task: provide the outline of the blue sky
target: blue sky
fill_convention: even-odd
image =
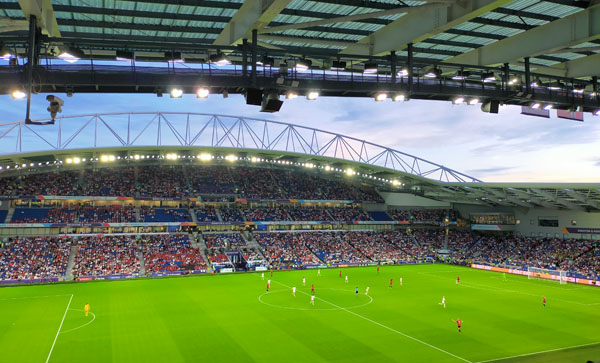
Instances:
[[[554,111],[551,119],[522,116],[518,107],[506,106],[496,115],[481,112],[479,106],[453,105],[449,102],[411,100],[403,103],[375,102],[371,99],[341,98],[320,98],[314,102],[303,99],[286,100],[280,112],[272,114],[259,112],[259,107],[246,105],[242,96],[234,95],[225,100],[219,95],[212,95],[207,99],[197,99],[192,95],[186,95],[181,99],[161,98],[151,95],[121,95],[75,94],[71,99],[59,94],[65,101],[63,115],[111,112],[146,111],[172,111],[217,113],[269,119],[309,126],[352,136],[396,149],[438,163],[488,182],[600,182],[600,118],[586,113],[584,123],[556,118]],[[4,121],[23,120],[25,112],[25,101],[15,101],[3,95]],[[37,95],[32,102],[32,118],[47,117],[45,95]]]

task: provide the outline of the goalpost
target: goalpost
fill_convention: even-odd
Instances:
[[[558,281],[562,284],[567,284],[568,280],[567,276],[567,272],[563,270],[555,270],[540,268],[532,267],[528,267],[528,279],[544,279]]]

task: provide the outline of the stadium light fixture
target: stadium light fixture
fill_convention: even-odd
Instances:
[[[0,44],[0,58],[8,61],[9,60],[13,57],[12,52],[8,49],[3,46],[5,45]]]
[[[116,60],[119,61],[131,61],[135,59],[135,55],[133,52],[118,50],[116,52]]]
[[[260,160],[256,157],[251,157],[250,161],[253,163],[256,163]]]
[[[212,159],[212,155],[208,153],[202,153],[198,155],[198,158],[202,161],[208,161]]]
[[[312,65],[312,61],[309,59],[302,58],[302,59],[296,61],[294,68],[298,71],[307,71],[310,67]]]
[[[288,91],[286,94],[285,98],[288,99],[294,99],[298,97],[298,94],[296,92],[292,91]]]
[[[175,87],[170,90],[170,97],[173,98],[181,98],[183,94],[183,90],[179,88],[175,88]]]
[[[111,162],[115,161],[116,158],[115,155],[107,155],[105,154],[100,156],[100,161],[103,162]]]
[[[166,159],[171,160],[176,160],[178,156],[176,153],[167,153],[166,155]]]
[[[67,164],[72,164],[73,163],[73,159],[71,158],[67,158],[66,161]]]
[[[332,64],[330,68],[331,71],[344,71],[347,63],[345,61],[335,60],[331,62],[333,63]]]
[[[198,88],[196,92],[196,97],[199,98],[207,98],[209,95],[209,89],[205,88]]]
[[[80,164],[81,162],[81,158],[77,157],[73,157],[73,163],[76,164]]]
[[[429,78],[439,78],[441,75],[441,71],[439,68],[435,67],[425,71],[424,76],[424,77]]]
[[[133,158],[135,159],[133,160],[139,160],[140,159],[140,155],[139,154],[135,154]]]
[[[392,179],[392,184],[395,186],[397,186],[401,185],[401,182],[398,180],[394,179],[393,181]]]
[[[564,84],[559,81],[555,81],[548,83],[547,88],[551,90],[560,90],[564,88]]]
[[[542,84],[541,80],[538,78],[533,82],[531,83],[531,87],[536,87],[536,88],[541,86]]]
[[[310,169],[315,167],[315,164],[311,163],[305,163],[303,166]]]
[[[225,157],[225,161],[226,160],[230,162],[233,162],[237,160],[238,159],[237,156],[230,154],[232,155],[228,155]]]
[[[16,89],[11,92],[11,97],[14,99],[18,100],[26,98],[27,94],[23,91],[19,89]]]
[[[327,165],[326,165],[324,169],[326,171],[331,171],[332,170],[331,166]]]
[[[364,68],[363,73],[368,74],[374,74],[378,72],[378,64],[374,62],[365,62],[364,64]]]
[[[408,73],[408,68],[403,68],[397,72],[397,76],[401,77],[405,77],[408,76],[409,72]]]
[[[381,92],[376,94],[374,99],[375,99],[376,102],[381,102],[386,100],[387,98],[387,93],[383,92]]]
[[[490,82],[494,82],[496,79],[494,72],[486,72],[481,75],[481,77],[482,81],[486,83]]]
[[[318,98],[319,94],[319,92],[315,91],[309,91],[306,96],[306,99],[309,100],[316,100]]]
[[[210,62],[215,64],[218,66],[222,66],[231,65],[231,61],[221,52],[219,52],[215,54],[211,54],[209,57]]]
[[[593,114],[595,116],[600,116],[600,109],[598,109],[594,111]]]
[[[477,98],[473,98],[468,101],[468,105],[475,105],[479,103],[481,101]]]
[[[542,108],[545,110],[551,110],[553,107],[553,105],[551,104],[547,104]]]
[[[510,81],[509,79],[508,85],[515,85],[520,83],[520,79],[517,77],[513,77]]]
[[[585,90],[585,86],[580,84],[581,85],[574,85],[572,91],[573,93],[582,94],[583,94]]]
[[[403,93],[397,93],[393,95],[392,100],[395,102],[402,102],[407,100],[406,95]]]
[[[454,103],[452,104],[457,104],[455,105],[462,104],[464,102],[465,98],[461,96],[454,98],[452,102]]]
[[[456,72],[452,77],[453,80],[465,80],[470,74],[470,72],[461,70],[460,70]]]
[[[356,173],[352,168],[348,168],[345,170],[345,174],[349,176],[355,175]]]
[[[85,56],[84,52],[80,49],[75,47],[64,47],[66,48],[62,49],[58,56],[58,58],[69,63],[74,63],[76,62]]]
[[[533,102],[530,107],[530,108],[535,109],[539,109],[541,107],[541,103],[537,102]]]

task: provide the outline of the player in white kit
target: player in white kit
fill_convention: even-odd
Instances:
[[[296,286],[293,286],[292,289],[292,293],[295,298],[296,296]]]
[[[261,277],[264,282],[264,276],[265,278],[264,273],[264,272],[262,272]]]
[[[370,287],[368,285],[366,288],[365,295],[368,295]]]
[[[302,280],[303,286],[306,286],[306,279],[304,276]]]
[[[445,301],[445,296],[443,296],[441,303],[438,304],[442,305],[445,309],[446,306]]]
[[[311,295],[311,297],[310,304],[314,306],[315,304],[315,295]]]
[[[345,278],[345,283],[348,284],[348,275],[346,275]]]

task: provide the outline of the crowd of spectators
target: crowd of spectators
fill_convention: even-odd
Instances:
[[[235,206],[231,206],[229,207],[220,207],[219,210],[223,222],[243,222],[244,220],[244,216],[240,209]]]
[[[134,208],[130,206],[113,205],[106,207],[81,207],[77,210],[78,218],[80,223],[123,223],[136,222],[136,217]]]
[[[387,212],[395,221],[408,221],[412,223],[423,223],[440,224],[444,222],[447,217],[449,221],[456,221],[458,216],[454,210],[436,209],[412,209],[408,210],[402,209],[394,209]]]
[[[73,274],[76,278],[86,276],[130,275],[139,273],[140,266],[138,257],[136,255],[136,244],[135,237],[131,236],[121,236],[117,235],[113,236],[105,235],[107,236],[92,236],[80,237],[76,240],[77,246],[77,252],[74,259]]]
[[[300,266],[308,264],[319,264],[323,263],[308,247],[304,239],[298,237],[298,233],[255,233],[255,238],[261,247],[263,254],[270,264],[274,266]]]
[[[188,186],[185,182],[185,174],[182,166],[146,166],[140,167],[136,185],[136,189],[141,197],[179,198],[186,197],[190,194]]]
[[[11,223],[75,223],[75,210],[58,208],[16,208],[11,219]]]
[[[188,168],[188,173],[191,186],[194,195],[205,194],[230,194],[234,193],[234,182],[231,177],[227,168],[223,166],[192,166]]]
[[[368,214],[363,210],[359,208],[338,207],[336,208],[330,208],[326,210],[331,216],[334,221],[350,222],[359,221],[370,221],[372,220]]]
[[[248,221],[289,221],[291,220],[289,212],[287,208],[283,207],[264,207],[260,208],[249,208],[243,209],[244,218]]]
[[[368,263],[370,261],[362,251],[348,243],[345,237],[345,233],[327,232],[304,232],[296,234],[298,238],[303,240],[306,245],[323,261],[328,264],[347,263]]]
[[[210,205],[204,205],[206,206],[198,207],[194,208],[194,212],[196,216],[197,221],[200,222],[214,222],[218,221],[218,217],[217,216],[215,207],[214,207]]]
[[[237,248],[246,246],[246,243],[242,236],[238,233],[204,233],[202,236],[208,248],[220,248],[229,250]]]
[[[84,174],[83,179],[85,185],[84,194],[77,194],[79,195],[102,196],[124,196],[131,197],[135,196],[135,173],[134,168],[130,167],[110,168],[106,167],[93,170],[86,170]]]
[[[3,248],[0,252],[0,280],[25,280],[38,279],[61,278],[65,276],[69,257],[71,244],[69,240],[56,237],[28,237],[23,238],[16,238],[5,243]]]
[[[138,243],[144,256],[145,270],[147,274],[181,271],[188,271],[206,269],[206,264],[201,252],[198,248],[192,248],[187,234],[170,234],[168,235],[152,235],[144,236]]]
[[[145,207],[141,207],[140,210],[140,217],[141,221],[146,222],[187,222],[191,221],[191,217],[187,209],[179,208],[163,208]]]

